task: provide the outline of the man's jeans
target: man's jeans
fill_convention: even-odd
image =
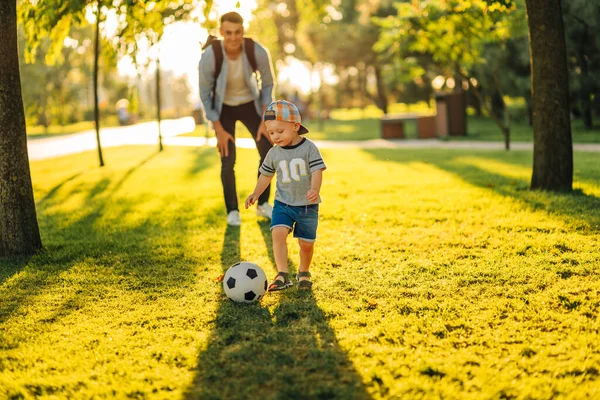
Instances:
[[[253,101],[239,106],[229,106],[224,104],[220,117],[220,121],[224,129],[235,137],[235,127],[236,121],[241,121],[251,133],[255,141],[262,117],[257,114]],[[229,155],[221,158],[221,176],[227,213],[234,210],[238,210],[238,200],[236,186],[234,166],[236,161],[236,147],[234,143],[229,140],[228,147]],[[259,168],[263,162],[272,145],[266,138],[262,137],[260,141],[255,142],[260,156]],[[261,195],[258,200],[258,205],[268,201],[270,194],[270,184]]]

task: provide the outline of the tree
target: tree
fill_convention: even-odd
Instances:
[[[374,46],[378,39],[381,27],[374,22],[373,17],[384,18],[395,13],[396,9],[392,5],[392,0],[382,0],[377,2],[353,0],[341,3],[339,7],[339,14],[332,18],[331,13],[323,18],[325,23],[321,25],[322,32],[317,32],[315,45],[321,60],[332,63],[340,70],[355,68],[360,71],[357,75],[358,89],[362,97],[366,97],[387,115],[388,109],[388,101],[387,94],[389,90],[386,82],[391,74],[386,74],[390,60],[382,57],[375,51]],[[371,86],[367,85],[368,81],[374,82]]]
[[[23,24],[27,40],[26,59],[34,59],[38,48],[45,37],[52,37],[52,41],[46,57],[51,64],[59,55],[65,39],[69,33],[72,25],[78,25],[82,23],[88,4],[88,0],[72,0],[68,2],[63,2],[59,0],[40,0],[35,2],[25,1],[20,6],[21,20]],[[94,90],[94,111],[97,146],[100,166],[104,166],[100,137],[98,94],[98,68],[100,45],[100,26],[102,15],[102,0],[95,1],[96,9],[96,23],[94,54],[94,70],[93,74]]]
[[[159,147],[159,151],[163,150],[161,126],[161,85],[160,81],[161,75],[159,56],[159,43],[163,35],[165,27],[170,23],[190,19],[194,1],[190,0],[175,1],[171,0],[155,1],[146,0],[137,2],[130,2],[127,7],[119,7],[122,22],[117,33],[114,47],[118,54],[122,56],[127,55],[131,56],[135,64],[139,66],[137,55],[141,47],[140,42],[144,42],[145,46],[156,51],[155,60],[147,60],[148,64],[153,61],[156,68],[155,79]],[[209,14],[212,6],[212,1],[206,1],[203,10],[205,17]]]
[[[565,36],[560,0],[526,0],[529,29],[533,112],[534,148],[533,171],[530,189],[539,189],[553,191],[572,191],[573,169],[573,153],[569,109],[569,94]]]
[[[42,247],[37,219],[27,150],[26,129],[24,111],[21,90],[18,52],[16,0],[0,1],[0,72],[0,257],[21,254],[33,254]]]
[[[498,64],[498,59],[484,59],[484,50],[494,47],[502,47],[510,37],[510,23],[521,2],[520,0],[432,0],[427,2],[397,3],[398,12],[396,17],[378,20],[383,27],[378,46],[381,52],[396,55],[401,62],[421,56],[429,55],[444,75],[449,75],[459,83],[456,87],[461,87],[463,82],[470,87],[478,98],[481,104],[500,128],[504,136],[506,149],[510,149],[510,129],[506,115],[504,119],[492,112],[483,97],[479,81],[475,75],[475,71],[482,66],[496,72],[490,81],[497,99],[502,103],[501,108],[504,108],[502,97],[503,91],[500,85],[501,80],[498,76],[502,70]],[[424,69],[431,69],[430,65]]]
[[[64,46],[60,53],[61,59],[52,65],[45,62],[45,58],[50,42],[50,38],[44,39],[36,54],[35,60],[31,60],[27,63],[22,51],[20,51],[20,72],[22,84],[22,93],[27,124],[42,125],[46,127],[51,124],[58,124],[63,125],[83,120],[86,103],[86,96],[90,77],[88,71],[91,60],[91,52],[84,51],[92,44],[90,40],[83,40],[91,37],[91,26],[86,26],[73,32],[65,42]],[[19,48],[23,50],[26,46],[23,29],[18,29],[19,37]]]
[[[571,106],[575,116],[581,115],[586,129],[593,129],[592,98],[600,98],[600,81],[598,77],[600,73],[600,19],[600,3],[583,0],[562,1],[567,44],[567,59],[570,76],[569,84],[571,95]]]
[[[100,166],[104,165],[100,140],[100,129],[98,95],[98,75],[101,41],[100,29],[109,10],[114,10],[117,15],[117,19],[122,25],[111,44],[104,52],[105,56],[112,53],[132,55],[134,59],[138,49],[138,39],[143,38],[151,47],[159,42],[166,25],[189,17],[194,8],[195,0],[140,0],[136,1],[106,0],[71,0],[67,2],[60,0],[29,0],[22,2],[20,9],[21,19],[24,25],[28,44],[27,53],[28,57],[35,58],[35,53],[43,38],[49,36],[53,39],[47,55],[50,59],[60,53],[63,43],[73,26],[81,25],[89,6],[94,8],[96,19],[95,24],[96,28],[94,52],[94,102],[96,134]],[[212,0],[205,3],[205,14],[209,13]],[[160,131],[160,107],[158,107],[158,122]],[[159,147],[162,149],[162,140]]]
[[[101,12],[102,4],[102,0],[98,0],[96,6],[97,6],[95,27],[94,54],[94,68],[93,77],[94,99],[94,113],[95,129],[99,161],[100,167],[104,166],[104,163],[100,138],[100,115],[99,110],[98,87],[99,58],[100,56],[100,24],[102,16]]]

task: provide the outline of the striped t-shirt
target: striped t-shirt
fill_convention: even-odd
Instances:
[[[320,196],[317,202],[311,202],[307,200],[306,195],[310,189],[311,185],[311,176],[314,171],[327,169],[318,148],[313,142],[303,137],[300,143],[295,145],[282,147],[278,146],[271,148],[259,170],[260,173],[267,176],[272,176],[276,173],[277,175],[275,199],[283,203],[294,206],[301,206],[320,203],[321,201]]]

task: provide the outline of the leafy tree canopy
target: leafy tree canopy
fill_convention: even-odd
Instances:
[[[130,55],[135,60],[140,44],[144,42],[151,46],[157,43],[162,36],[165,26],[176,21],[191,19],[192,11],[201,3],[197,0],[98,0],[94,2],[87,0],[26,0],[21,3],[19,9],[19,17],[27,39],[27,47],[25,53],[26,62],[34,62],[36,51],[44,37],[50,37],[51,45],[46,54],[46,63],[51,64],[61,61],[61,50],[64,40],[68,35],[73,26],[80,25],[84,20],[89,7],[96,11],[99,6],[103,20],[109,11],[115,12],[118,25],[116,34],[110,39],[111,49],[116,51],[120,55]],[[212,6],[212,1],[205,1],[203,11],[206,18]]]

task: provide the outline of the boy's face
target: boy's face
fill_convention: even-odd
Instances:
[[[299,123],[294,123],[285,121],[271,120],[265,121],[265,125],[270,136],[273,142],[274,143],[282,147],[297,144],[300,138],[298,132],[300,125]]]
[[[220,28],[220,32],[224,40],[224,46],[227,51],[240,51],[242,46],[243,36],[244,32],[243,25],[241,24],[228,21],[224,21]]]

